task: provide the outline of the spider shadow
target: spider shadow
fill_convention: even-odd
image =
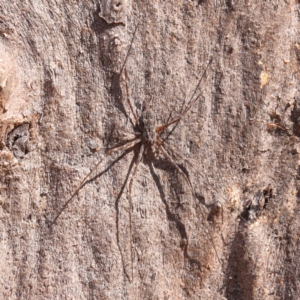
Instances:
[[[157,174],[151,162],[148,162],[149,169],[157,188],[159,192],[160,197],[165,207],[167,218],[169,222],[174,222],[179,233],[181,238],[181,242],[180,245],[183,251],[185,261],[187,260],[190,268],[197,271],[201,270],[201,266],[200,262],[196,259],[191,257],[188,253],[188,237],[186,227],[182,221],[180,220],[180,216],[177,214],[172,212],[166,198],[166,195],[161,180]],[[155,167],[162,170],[167,171],[169,174],[171,169],[175,170],[174,166],[170,163],[165,161],[155,160]],[[179,195],[177,198],[179,199]]]
[[[111,82],[111,86],[106,89],[111,98],[114,106],[128,119],[130,119],[126,111],[124,104],[122,100],[124,97],[122,90],[120,81],[121,75],[118,71],[117,73],[112,66],[116,66],[116,63],[113,59],[111,55],[105,55],[111,52],[111,49],[107,49],[108,44],[104,42],[107,38],[111,38],[110,34],[114,28],[121,26],[124,27],[124,23],[113,23],[109,24],[103,19],[99,17],[100,10],[100,6],[98,2],[96,9],[93,14],[94,19],[90,26],[91,30],[94,32],[97,37],[99,46],[102,54],[99,58],[100,69],[103,69],[106,77],[107,77],[106,81]],[[109,40],[109,42],[113,42],[113,40]]]
[[[129,166],[125,179],[117,196],[115,202],[116,217],[117,245],[121,256],[123,272],[128,279],[130,280],[130,276],[128,274],[126,270],[126,266],[124,256],[121,248],[120,241],[119,219],[119,212],[120,214],[119,205],[120,201],[123,194],[126,186],[128,182],[136,157],[136,153],[134,155]],[[114,165],[120,161],[129,153],[133,151],[136,152],[135,149],[137,147],[131,147],[125,151],[114,160],[111,162],[109,166],[99,173],[85,182],[83,186],[81,188],[90,183],[91,183],[109,171]]]
[[[188,254],[188,236],[186,227],[177,213],[173,213],[168,202],[161,180],[155,171],[155,168],[160,169],[167,172],[168,174],[176,172],[176,169],[171,162],[165,159],[155,159],[151,148],[148,148],[148,154],[144,160],[144,164],[148,165],[152,177],[159,192],[160,198],[164,204],[168,221],[175,223],[177,229],[181,238],[180,246],[184,254],[184,260],[188,262],[189,267],[193,270],[197,271],[201,270],[201,265],[199,261]],[[128,153],[133,151],[134,155],[128,168],[126,176],[120,189],[115,201],[116,218],[117,244],[121,256],[123,272],[126,277],[130,280],[130,276],[126,270],[126,265],[120,241],[120,228],[119,223],[120,213],[119,204],[122,196],[128,183],[132,170],[137,159],[138,151],[138,147],[133,146],[120,155],[114,160],[110,164],[108,167],[84,183],[83,187],[99,178],[110,170],[114,165],[125,157]],[[176,186],[179,186],[178,182],[173,184],[174,192],[176,196],[178,204],[175,209],[182,205],[180,202],[180,197]],[[182,166],[180,167],[188,177],[188,171]]]

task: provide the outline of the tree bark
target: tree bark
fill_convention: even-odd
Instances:
[[[299,5],[297,1],[230,0],[202,1],[183,0],[179,1],[106,0],[94,1],[22,1],[2,0],[0,4],[0,193],[0,299],[284,299],[299,299],[299,197],[300,110],[299,79],[300,48],[299,33]],[[151,145],[146,135],[145,106],[157,126],[180,120],[166,127],[161,137],[165,142]],[[142,132],[141,143],[115,151],[107,151],[138,136]],[[103,157],[101,162],[81,186],[82,180]],[[78,191],[66,207],[61,210],[78,187]],[[142,142],[145,152],[140,152]]]

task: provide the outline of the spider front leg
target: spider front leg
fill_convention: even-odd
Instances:
[[[181,121],[191,108],[194,103],[197,102],[201,94],[200,92],[194,100],[194,98],[208,69],[213,60],[211,57],[208,63],[205,68],[205,69],[200,78],[195,89],[194,90],[192,95],[190,99],[185,106],[185,99],[183,102],[179,117],[163,125],[157,127],[156,129],[156,133],[158,134],[162,133],[164,129],[165,129],[171,125],[175,124],[171,132],[173,132],[179,123]],[[167,137],[164,140],[164,141],[169,137],[171,133],[169,133]]]
[[[131,42],[129,48],[127,52],[122,66],[118,76],[119,76],[120,79],[121,77],[124,69],[125,71],[125,82],[126,96],[126,100],[130,108],[130,110],[134,118],[135,122],[132,122],[132,119],[131,122],[134,127],[135,126],[139,127],[139,123],[138,118],[136,114],[130,101],[129,90],[127,82],[127,80],[129,80],[127,72],[125,67],[126,67],[127,60],[129,56],[133,43],[135,37],[139,24],[140,23],[138,23],[135,28]]]
[[[176,118],[178,119],[173,120],[170,122],[164,125],[158,126],[155,130],[157,134],[158,134],[162,133],[164,129],[165,129],[171,125],[176,124],[181,120],[181,117]]]
[[[126,99],[128,104],[130,108],[130,110],[131,112],[134,117],[135,123],[134,125],[138,127],[139,127],[139,121],[137,116],[130,101],[129,90],[127,82],[128,79],[129,81],[129,79],[126,69],[125,70],[125,81],[126,95]],[[133,123],[132,120],[131,122]]]

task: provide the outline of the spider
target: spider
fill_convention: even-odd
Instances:
[[[212,57],[208,63],[193,92],[189,101],[183,103],[181,111],[178,117],[172,119],[171,115],[165,125],[157,125],[155,114],[153,113],[151,100],[145,103],[140,118],[135,111],[128,96],[128,89],[127,80],[125,80],[125,85],[127,94],[126,101],[131,113],[133,117],[132,122],[135,132],[133,138],[111,148],[105,151],[105,155],[97,164],[93,166],[91,170],[81,182],[57,214],[51,223],[51,227],[55,224],[62,213],[78,193],[88,181],[88,179],[94,171],[102,162],[105,158],[116,152],[127,152],[136,151],[134,169],[130,169],[119,196],[121,195],[127,183],[131,170],[132,172],[128,187],[129,201],[129,210],[130,242],[132,246],[132,222],[131,218],[132,204],[132,200],[131,196],[134,179],[140,163],[145,155],[150,155],[155,156],[155,153],[161,152],[164,157],[169,161],[182,176],[188,185],[194,199],[196,199],[196,195],[188,175],[182,169],[177,161],[179,160],[188,164],[194,169],[193,165],[186,160],[180,153],[167,144],[166,141],[191,108],[194,103],[198,101],[200,97],[200,92],[196,97],[197,91],[212,61]],[[130,45],[119,73],[119,78],[122,75],[135,37],[138,26],[136,26]],[[214,250],[219,261],[218,253],[212,240],[212,236],[206,224]],[[162,134],[170,127],[172,128],[163,139]],[[188,240],[184,247],[185,254],[187,255]],[[203,221],[205,218],[205,214],[201,211]],[[125,78],[127,74],[125,70]],[[128,278],[130,277],[126,274]],[[132,261],[132,252],[131,259]]]

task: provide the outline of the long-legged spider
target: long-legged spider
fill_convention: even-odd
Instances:
[[[128,106],[133,117],[132,122],[135,132],[133,138],[124,142],[105,151],[105,156],[94,166],[92,168],[62,207],[53,220],[50,226],[54,225],[62,213],[81,189],[86,184],[88,179],[94,171],[102,162],[105,158],[114,153],[119,151],[124,153],[129,151],[136,151],[136,154],[133,160],[135,163],[135,167],[130,169],[119,196],[120,197],[128,181],[129,181],[128,189],[129,199],[130,246],[132,243],[132,222],[131,218],[132,204],[132,199],[131,195],[133,182],[140,163],[144,155],[150,154],[154,157],[154,152],[161,152],[166,159],[175,167],[179,174],[181,174],[188,185],[194,199],[197,199],[191,182],[188,175],[184,172],[177,161],[183,162],[188,164],[194,169],[193,165],[186,160],[181,154],[166,143],[167,138],[171,135],[175,128],[191,108],[194,103],[200,98],[200,93],[196,96],[198,90],[207,70],[212,62],[212,58],[211,58],[198,82],[196,87],[189,101],[183,103],[181,111],[178,117],[171,119],[171,116],[165,125],[157,125],[156,118],[151,108],[151,99],[149,103],[145,102],[142,113],[139,118],[136,112],[135,112],[128,95],[129,95],[127,82],[125,79],[126,93],[127,94],[126,101]],[[132,39],[123,64],[119,73],[119,77],[121,76],[124,70],[138,26],[136,26]],[[213,247],[218,259],[219,259],[217,251],[212,239],[212,235],[207,225],[206,226]],[[172,130],[170,130],[165,138],[161,137],[162,133],[171,126],[173,126]],[[188,243],[188,239],[184,247],[186,254]],[[201,217],[205,220],[205,215],[201,210]],[[130,181],[128,179],[132,171]],[[127,74],[125,70],[125,78]],[[132,258],[132,251],[131,253],[131,260]],[[128,273],[126,274],[129,279]]]

